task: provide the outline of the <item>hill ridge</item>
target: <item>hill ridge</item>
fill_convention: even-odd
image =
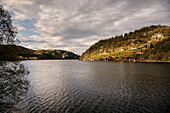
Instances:
[[[153,25],[151,26],[142,28],[133,32],[126,33],[123,35],[116,36],[108,39],[98,41],[98,42],[94,44],[89,48],[81,55],[79,59],[81,60],[94,61],[131,61],[129,60],[138,61],[144,61],[163,62],[169,62],[170,60],[170,26]]]
[[[22,46],[10,45],[0,45],[0,55],[1,53],[0,59],[1,61],[6,60],[29,60],[46,59],[78,59],[79,55],[77,55],[72,52],[64,50],[60,50],[56,49],[52,50],[53,49],[48,50],[44,49],[36,50],[30,49]]]

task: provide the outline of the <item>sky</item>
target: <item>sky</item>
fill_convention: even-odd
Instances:
[[[29,48],[34,49],[53,49],[68,50],[80,55],[93,44],[99,41],[99,40],[109,38],[113,36],[119,35],[130,32],[143,27],[153,25],[170,25],[170,0],[0,0],[0,4],[11,13],[14,26],[16,26],[18,30],[18,34],[17,36],[20,40],[22,45]]]

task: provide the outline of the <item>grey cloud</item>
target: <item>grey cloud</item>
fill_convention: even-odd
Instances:
[[[21,39],[23,38],[20,39],[22,43],[23,42],[26,43],[24,42],[35,43],[47,43],[49,41],[41,40],[27,39]]]
[[[108,38],[113,35],[117,35],[147,26],[154,24],[161,24],[170,25],[169,21],[170,15],[170,0],[25,0],[24,2],[21,0],[0,0],[0,4],[1,3],[5,4],[7,8],[15,13],[16,19],[24,19],[37,20],[33,24],[36,26],[35,31],[40,34],[39,40],[34,40],[28,39],[23,42],[35,42],[39,44],[41,49],[41,44],[46,44],[45,47],[52,48],[61,48],[68,47],[74,52],[79,53],[85,51],[85,48],[89,47],[91,43],[104,38]]]

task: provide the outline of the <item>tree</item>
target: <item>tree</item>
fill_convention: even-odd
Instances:
[[[144,48],[147,48],[147,45],[144,45]]]
[[[150,44],[150,48],[153,48],[154,47],[152,43]]]
[[[14,45],[19,42],[19,40],[15,38],[17,33],[17,31],[16,26],[15,28],[12,24],[12,21],[10,13],[6,10],[4,9],[2,5],[0,5],[0,44]]]
[[[3,111],[5,113],[9,113],[13,111],[17,110],[16,104],[20,102],[26,95],[27,94],[30,83],[28,79],[27,78],[28,73],[29,75],[29,71],[22,63],[18,62],[9,62],[4,61],[0,62],[0,76],[1,80],[0,85],[0,111]]]
[[[130,35],[134,33],[130,32],[129,35]]]
[[[126,32],[124,35],[124,37],[128,35]]]

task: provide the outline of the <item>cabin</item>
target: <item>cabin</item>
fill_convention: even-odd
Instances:
[[[139,59],[129,59],[129,62],[139,62]]]
[[[99,59],[97,58],[95,58],[94,61],[99,61]]]
[[[134,49],[134,47],[130,47],[130,49]]]
[[[119,50],[121,51],[125,50],[123,49],[123,48]]]
[[[142,48],[145,46],[143,45],[139,46]]]
[[[148,48],[142,48],[142,50],[146,50]]]

